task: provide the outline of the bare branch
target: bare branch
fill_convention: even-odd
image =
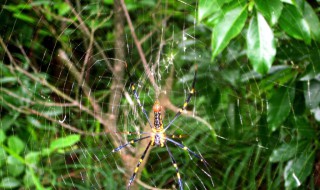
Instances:
[[[151,71],[146,60],[146,58],[141,46],[141,44],[138,39],[136,35],[135,30],[132,23],[131,19],[125,4],[124,1],[125,0],[120,0],[121,5],[123,9],[125,16],[131,32],[131,34],[134,40],[136,46],[139,53],[139,55],[143,64],[143,66],[147,76],[148,77],[156,92],[156,96],[160,95],[159,94],[159,88],[155,81],[154,76]]]

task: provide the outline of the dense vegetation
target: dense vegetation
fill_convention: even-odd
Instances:
[[[169,130],[167,134],[184,134],[179,141],[204,157],[209,166],[204,165],[196,158],[172,144],[168,144],[178,164],[185,189],[320,189],[320,183],[320,73],[320,50],[318,46],[320,42],[319,1],[289,0],[200,0],[195,1],[129,0],[74,1],[66,0],[39,0],[29,1],[11,0],[1,5],[0,18],[0,103],[1,109],[0,132],[0,189],[124,189],[148,141],[141,141],[125,148],[119,153],[111,153],[114,148],[137,137],[139,131],[148,132],[150,128],[133,95],[130,86],[135,83],[142,103],[153,120],[152,106],[155,99],[159,99],[165,111],[164,123],[168,123],[182,105],[191,87],[194,73],[197,67],[196,92],[186,110]],[[176,174],[166,148],[153,148],[142,164],[131,189],[178,188]],[[126,131],[134,132],[127,136]]]

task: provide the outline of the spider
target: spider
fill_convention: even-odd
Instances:
[[[144,132],[141,134],[147,134],[149,135],[140,138],[134,139],[112,150],[113,153],[119,151],[123,148],[129,145],[145,139],[150,139],[148,144],[143,153],[137,164],[135,169],[130,179],[128,184],[127,189],[129,189],[133,182],[135,178],[141,164],[142,163],[147,152],[151,146],[155,146],[166,147],[168,153],[171,159],[172,164],[175,169],[179,187],[180,190],[183,190],[183,185],[181,177],[178,166],[174,157],[167,144],[169,142],[175,145],[188,152],[197,158],[207,166],[207,163],[202,156],[196,153],[177,141],[173,140],[173,138],[181,137],[181,135],[176,136],[174,135],[166,135],[166,131],[173,123],[182,113],[186,108],[191,99],[195,92],[195,87],[197,72],[197,65],[194,74],[193,82],[192,83],[192,87],[183,105],[178,111],[172,120],[164,127],[162,120],[161,114],[161,110],[162,106],[160,104],[159,100],[156,100],[153,106],[154,115],[154,119],[153,126],[150,120],[146,111],[141,103],[134,83],[131,84],[131,89],[139,107],[140,107],[146,118],[153,132],[148,133]],[[130,74],[128,71],[129,78],[131,78]]]

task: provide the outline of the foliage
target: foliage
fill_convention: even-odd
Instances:
[[[319,4],[315,1],[293,0],[249,0],[143,1],[127,0],[125,5],[129,12],[134,29],[157,85],[161,87],[160,97],[170,103],[162,105],[166,108],[164,122],[169,122],[177,111],[169,105],[181,105],[192,82],[195,63],[198,68],[196,91],[187,112],[175,123],[170,133],[187,134],[181,141],[191,149],[201,153],[210,165],[206,169],[200,161],[174,146],[169,147],[177,161],[186,189],[212,188],[212,180],[216,189],[318,189],[320,184],[319,160],[320,84],[320,54],[318,45],[320,41]],[[0,13],[1,28],[0,33],[0,84],[1,113],[0,130],[0,189],[116,189],[123,188],[144,149],[143,142],[133,149],[129,147],[120,154],[112,154],[111,149],[137,136],[123,135],[124,131],[143,131],[148,130],[144,116],[137,108],[134,98],[128,97],[130,82],[137,82],[141,101],[149,111],[157,93],[143,64],[143,59],[127,22],[127,18],[123,17],[125,43],[116,48],[117,37],[114,2],[107,0],[95,2],[87,1],[48,1],[36,0],[31,2],[17,1],[7,2]],[[135,182],[147,189],[146,185],[161,188],[177,188],[174,169],[165,148],[154,148],[148,158],[140,179],[143,183]],[[125,73],[117,75],[114,67],[123,62],[127,63],[127,69],[133,75],[131,80]],[[119,81],[121,99],[114,105],[116,88],[113,83]],[[117,58],[117,50],[123,48],[127,54],[124,58]],[[114,115],[117,120],[116,128],[112,128],[111,122]]]

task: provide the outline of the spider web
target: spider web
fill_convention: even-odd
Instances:
[[[67,1],[58,3],[51,10],[52,2],[38,1],[25,3],[17,10],[13,10],[11,2],[6,1],[0,15],[11,15],[13,11],[18,11],[13,22],[6,20],[3,30],[12,32],[2,38],[15,61],[6,53],[1,53],[3,65],[1,67],[1,127],[5,136],[0,151],[2,156],[0,160],[2,184],[10,184],[5,187],[32,189],[45,187],[55,189],[125,189],[138,161],[149,140],[144,140],[124,148],[120,152],[112,153],[114,148],[131,140],[142,137],[141,132],[151,132],[147,121],[130,89],[133,82],[136,86],[139,98],[153,124],[152,106],[157,97],[164,108],[163,121],[165,127],[182,106],[192,87],[193,76],[197,64],[196,94],[191,99],[186,111],[174,123],[166,134],[184,135],[178,141],[206,159],[208,168],[195,157],[173,144],[167,143],[177,163],[185,189],[217,189],[259,188],[260,185],[249,183],[264,175],[273,175],[263,182],[277,184],[281,182],[281,174],[271,172],[282,168],[270,156],[275,148],[280,146],[285,136],[287,145],[296,144],[294,152],[299,152],[300,146],[289,129],[292,121],[288,121],[281,126],[281,132],[273,136],[266,130],[267,124],[262,122],[268,111],[272,98],[260,91],[263,85],[278,86],[285,94],[293,88],[285,78],[274,79],[270,77],[261,82],[262,76],[252,71],[248,62],[244,63],[241,37],[232,41],[223,55],[212,62],[210,48],[211,36],[201,37],[210,31],[203,25],[196,23],[197,2],[179,1],[174,3],[149,1],[143,1],[140,6],[132,2],[126,4],[132,19],[142,19],[133,23],[135,32],[139,39],[151,73],[144,67],[139,50],[129,29],[125,30],[123,34],[125,44],[121,44],[126,56],[120,60],[114,53],[118,47],[114,46],[114,34],[105,33],[116,13],[109,1],[95,3],[82,1],[73,4]],[[176,173],[166,148],[154,147],[147,154],[131,189],[178,189]],[[298,93],[304,94],[314,117],[319,121],[319,107],[314,105],[319,95],[314,93],[319,84],[306,76],[300,80],[307,82],[296,87]],[[15,33],[22,21],[38,24],[38,32],[31,33]],[[285,75],[289,66],[274,66],[269,73],[281,72]],[[288,95],[284,105],[295,111],[295,103]],[[109,67],[121,63],[122,74],[118,75]],[[156,15],[137,16],[148,12],[150,7],[154,8]],[[305,52],[305,49],[295,49],[293,42],[287,51]],[[297,113],[290,111],[294,116],[296,122],[304,122]],[[84,27],[96,29],[93,36],[87,33]],[[41,35],[50,31],[52,35],[39,40]],[[30,41],[27,48],[21,45],[29,37]],[[280,52],[280,59],[286,60],[286,52]],[[303,126],[300,130],[311,132],[309,128]],[[66,8],[68,4],[72,4],[73,10]],[[296,176],[295,181],[301,185],[300,179]],[[124,19],[124,26],[128,28],[128,23]],[[111,124],[116,117],[116,126]],[[13,153],[5,148],[14,149]],[[268,138],[272,143],[264,142]],[[317,67],[310,62],[310,67]],[[114,86],[114,80],[119,82]],[[292,161],[292,166],[298,162]],[[154,85],[151,78],[155,79]],[[159,87],[157,92],[155,85]]]

